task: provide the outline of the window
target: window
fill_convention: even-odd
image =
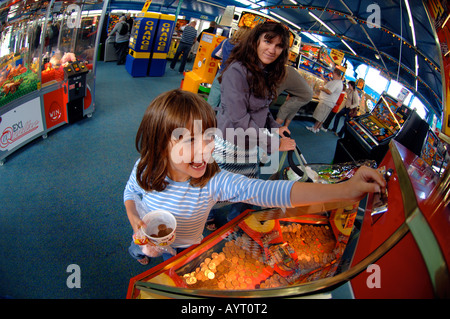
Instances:
[[[385,78],[380,75],[380,71],[377,70],[373,68],[369,68],[365,80],[365,84],[372,88],[373,90],[379,94],[386,90],[387,85],[389,81]]]
[[[391,96],[395,98],[397,98],[400,92],[404,87],[403,85],[398,82],[394,80],[391,80],[389,85],[387,93]],[[410,102],[413,96],[409,90],[408,91],[409,93],[403,102],[404,105],[409,105]]]
[[[421,101],[420,99],[415,96],[414,97],[410,106],[411,109],[415,109],[418,114],[423,118],[421,119],[426,119],[427,111],[426,107],[424,105]]]

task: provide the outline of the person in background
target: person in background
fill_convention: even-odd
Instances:
[[[126,16],[126,23],[128,24],[130,33],[131,33],[131,31],[133,27],[134,20],[131,16],[131,13],[127,13]]]
[[[341,78],[342,73],[339,69],[335,68],[332,75],[333,79],[332,81],[328,81],[324,86],[320,86],[319,89],[321,91],[319,95],[319,102],[313,114],[313,117],[316,121],[313,127],[307,126],[306,128],[310,131],[314,133],[319,132],[320,128],[337,101],[343,88],[343,82]]]
[[[327,117],[327,118],[320,129],[326,132],[328,130],[332,120],[338,112],[346,96],[346,85],[344,82],[343,87],[343,89],[336,103],[336,104]]]
[[[188,56],[192,47],[197,40],[197,30],[195,29],[196,25],[196,21],[194,20],[184,27],[182,36],[181,38],[174,57],[170,65],[170,69],[174,70],[176,64],[181,54],[182,54],[180,65],[178,70],[181,75],[184,71]]]
[[[199,43],[204,32],[208,33],[215,34],[215,30],[217,25],[215,21],[211,21],[210,24],[210,26],[206,29],[203,30],[197,38],[197,40]]]
[[[220,84],[218,79],[222,72],[226,66],[226,62],[233,48],[243,39],[247,36],[251,29],[251,28],[247,26],[243,26],[236,30],[230,39],[226,39],[221,42],[213,51],[211,55],[213,58],[222,60],[220,67],[213,81],[208,98],[208,103],[215,109],[220,106],[220,95],[221,97],[220,89]],[[219,54],[220,56],[216,55]]]
[[[283,126],[288,127],[292,120],[295,116],[300,108],[310,102],[313,96],[313,91],[310,87],[307,82],[301,74],[294,68],[290,66],[286,66],[287,75],[286,77],[277,90],[278,95],[284,91],[288,93],[288,97],[285,102],[281,105],[277,114],[276,122]]]
[[[175,241],[170,245],[177,253],[202,241],[205,222],[212,207],[219,201],[243,202],[266,207],[294,207],[336,201],[360,200],[369,192],[383,192],[387,182],[377,170],[367,167],[360,167],[350,179],[338,184],[305,183],[286,180],[269,181],[249,178],[220,169],[212,157],[215,135],[217,135],[215,114],[209,104],[196,93],[175,89],[161,94],[152,101],[145,112],[136,135],[135,146],[140,155],[134,165],[124,190],[123,197],[126,213],[134,234],[148,227],[141,218],[136,206],[136,199],[140,198],[146,212],[160,209],[168,211],[175,217],[177,223]],[[138,245],[132,241],[129,250],[130,255],[141,264],[145,265],[149,264],[149,258]],[[162,258],[166,260],[173,255],[163,254]]]
[[[126,16],[121,16],[118,23],[114,27],[108,35],[109,36],[115,35],[115,47],[118,60],[117,61],[117,65],[125,64],[126,58],[128,51],[128,46],[130,34],[130,30],[128,29],[128,25],[125,20],[126,20]],[[124,32],[126,27],[126,33]]]
[[[359,107],[360,99],[356,89],[356,85],[354,81],[349,81],[348,84],[347,95],[347,99],[346,99],[344,108],[336,114],[334,125],[332,130],[336,136],[342,138],[345,132],[345,128],[346,124],[350,119],[350,112],[351,110]],[[345,119],[344,123],[338,133],[337,131],[338,127],[341,117],[344,117]]]

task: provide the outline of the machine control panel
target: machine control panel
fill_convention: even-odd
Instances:
[[[82,62],[74,61],[76,62],[71,62],[71,63],[64,67],[65,75],[68,77],[70,77],[84,73],[90,72],[89,71],[89,69],[85,66],[86,65]]]

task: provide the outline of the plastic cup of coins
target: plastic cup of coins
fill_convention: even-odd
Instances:
[[[158,246],[165,246],[169,245],[173,243],[175,239],[175,232],[177,224],[174,216],[170,212],[163,210],[156,210],[148,213],[142,218],[143,222],[148,226],[144,230],[144,234],[149,238],[150,242]]]

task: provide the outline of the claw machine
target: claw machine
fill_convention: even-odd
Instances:
[[[99,36],[98,30],[101,26],[108,1],[78,1],[74,0],[62,1],[58,0],[46,1],[16,1],[11,0],[2,2],[2,10],[7,12],[7,23],[2,33],[0,65],[0,165],[4,164],[5,158],[31,141],[40,137],[45,138],[49,132],[63,125],[73,122],[74,109],[76,109],[77,119],[91,117],[95,109],[95,75],[96,53]],[[82,86],[74,87],[64,70],[68,65],[84,65]],[[74,89],[81,92],[75,98],[72,93]]]

